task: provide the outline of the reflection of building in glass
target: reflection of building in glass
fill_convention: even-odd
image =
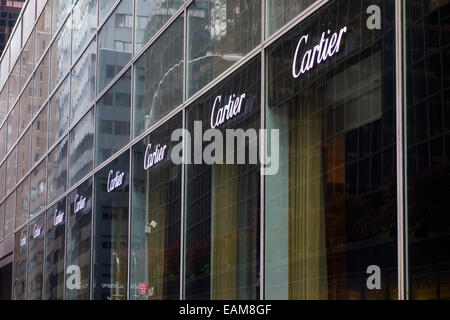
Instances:
[[[13,29],[0,6],[0,32],[14,29],[0,62],[0,299],[96,299],[100,300],[219,299],[347,299],[351,300],[440,299],[450,298],[450,224],[448,208],[450,136],[449,97],[449,1],[339,0],[321,1],[263,0],[28,0],[24,2],[0,1],[0,5],[24,6]],[[264,140],[242,139],[246,157],[256,149],[272,154],[270,166],[259,163],[175,163],[172,155],[203,160],[207,152],[220,154],[207,135],[195,146],[172,141],[181,128],[188,130],[194,140],[197,119],[204,132],[214,126],[214,115],[221,133],[237,128],[250,135],[260,129],[278,130]],[[245,96],[242,112],[225,114],[227,101],[239,101],[232,96]],[[236,159],[240,151],[222,150],[225,156]],[[224,97],[219,108],[213,111],[217,97]],[[158,150],[165,150],[164,157],[154,160]],[[35,225],[43,223],[40,236]],[[405,21],[396,20],[403,12]]]
[[[2,1],[0,4],[0,56],[1,56],[8,40],[11,34],[20,12],[23,6],[25,0],[14,0],[10,1]]]

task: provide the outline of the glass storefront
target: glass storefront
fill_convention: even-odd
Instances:
[[[364,8],[356,9],[354,1],[339,1],[331,4],[288,33],[267,49],[267,95],[266,124],[268,128],[280,129],[280,173],[266,177],[266,299],[395,299],[397,282],[396,196],[394,101],[391,94],[395,91],[392,29],[367,31],[365,22],[360,19]],[[374,265],[382,271],[381,290],[369,290],[366,286],[367,270]],[[309,51],[317,43],[324,46],[315,60],[316,49]],[[295,50],[296,55],[286,54],[304,43],[304,50]],[[386,12],[393,9],[392,3],[383,7]],[[392,39],[390,44],[384,37]]]
[[[44,254],[45,214],[43,214],[31,223],[29,229],[31,234],[30,235],[28,245],[28,257],[27,282],[28,300],[41,300],[43,297],[43,283],[44,285],[43,276]]]
[[[420,1],[406,1],[406,116],[407,198],[408,264],[409,298],[422,300],[435,299],[450,299],[450,253],[448,249],[450,238],[450,219],[448,215],[449,203],[446,198],[450,185],[450,63],[449,50],[450,40],[448,27],[450,19],[450,1]]]
[[[64,296],[64,281],[65,249],[66,214],[66,202],[64,198],[46,212],[46,223],[45,246],[44,288],[44,300],[61,300]]]
[[[136,300],[179,299],[180,293],[180,266],[181,228],[181,173],[182,167],[173,163],[170,159],[174,144],[170,138],[173,131],[182,127],[182,115],[178,114],[150,135],[134,146],[132,156],[132,185],[130,275],[130,299]],[[161,157],[154,157],[160,153]]]
[[[213,152],[217,160],[214,164],[195,164],[208,145],[205,140],[201,146],[196,143],[191,147],[191,156],[186,165],[185,198],[185,284],[184,299],[212,299],[216,300],[251,299],[259,299],[259,259],[260,177],[259,166],[244,160],[244,165],[234,161],[238,154],[218,149]],[[222,133],[229,129],[242,129],[249,134],[242,140],[234,136],[226,137],[232,141],[224,141],[228,144],[236,143],[241,152],[256,142],[252,137],[252,130],[260,128],[261,79],[260,74],[260,57],[254,59],[197,101],[187,110],[186,125],[188,132],[196,134],[194,130],[203,132],[211,128],[212,119],[219,119],[218,112],[212,106],[220,102],[220,107],[233,104],[240,99],[241,113],[216,128]]]
[[[93,235],[94,239],[93,278],[93,298],[99,300],[123,300],[127,298],[128,244],[129,179],[129,171],[130,163],[129,154],[127,153],[112,161],[110,164],[95,175],[95,182],[94,197],[95,201],[94,222],[94,228]]]
[[[27,295],[26,282],[27,265],[28,251],[28,227],[26,226],[16,233],[15,238],[15,242],[14,253],[15,251],[14,259],[13,282],[13,296],[14,300],[26,300]]]
[[[341,300],[450,299],[450,225],[445,194],[449,188],[450,130],[449,45],[450,1],[260,0],[232,1],[217,0],[167,1],[131,0],[36,0],[26,7],[0,63],[0,244],[14,241],[11,296],[17,300],[180,300],[256,300],[260,299]]]
[[[68,197],[67,239],[66,284],[66,291],[65,300],[88,300],[90,296],[90,284],[91,246],[91,234],[92,202],[93,189],[92,186],[92,179],[89,179],[73,191]]]

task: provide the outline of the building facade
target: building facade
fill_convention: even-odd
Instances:
[[[224,299],[359,300],[450,299],[450,224],[446,195],[450,188],[450,27],[450,1],[355,0],[163,0],[27,0],[0,62],[0,298],[20,300],[99,300]]]

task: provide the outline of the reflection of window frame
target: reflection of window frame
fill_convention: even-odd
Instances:
[[[125,28],[132,29],[132,23],[133,21],[132,16],[131,14],[123,13],[116,13],[115,16],[115,21],[114,26],[117,28]]]

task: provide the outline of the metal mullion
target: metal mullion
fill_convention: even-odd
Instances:
[[[180,223],[181,227],[180,244],[180,300],[184,299],[185,288],[184,284],[185,284],[184,280],[185,266],[185,255],[186,251],[185,244],[185,202],[184,204],[186,190],[185,183],[186,161],[186,143],[185,130],[183,130],[183,161],[181,165],[182,166],[181,171],[181,219]],[[186,127],[186,109],[182,109],[182,128],[185,129]]]
[[[129,169],[128,178],[129,182],[128,201],[128,232],[127,239],[128,237],[127,252],[127,259],[128,257],[127,266],[127,281],[125,287],[127,300],[130,300],[130,293],[131,285],[130,281],[131,275],[131,234],[132,228],[131,230],[132,220],[132,187],[133,185],[131,180],[132,170],[132,148],[129,148]]]
[[[67,265],[67,252],[68,254],[67,247],[67,243],[68,231],[69,233],[68,226],[69,209],[68,193],[65,197],[65,201],[64,228],[64,268],[63,275],[64,273],[63,300],[67,299],[66,298],[66,285]]]
[[[183,15],[184,15],[183,41],[183,58],[184,62],[183,73],[183,97],[182,101],[185,102],[187,98],[187,82],[188,54],[188,50],[187,46],[188,36],[188,16],[187,7],[184,7]]]
[[[396,69],[396,127],[397,141],[396,145],[397,177],[397,248],[398,252],[397,256],[398,270],[398,300],[405,300],[406,296],[406,291],[405,266],[406,260],[405,249],[406,245],[405,242],[407,234],[405,231],[406,229],[405,220],[407,204],[405,200],[406,196],[405,189],[406,185],[405,164],[405,120],[404,113],[406,106],[404,103],[404,91],[403,82],[404,78],[403,61],[403,41],[404,37],[402,0],[395,0],[395,49]]]
[[[179,295],[180,300],[184,300],[185,286],[184,278],[185,268],[185,255],[186,251],[185,244],[185,212],[186,212],[184,203],[186,190],[185,186],[186,158],[186,141],[185,132],[183,129],[183,159],[181,171],[181,217],[180,226],[181,224],[180,245],[180,297]],[[187,50],[188,42],[188,15],[186,3],[184,3],[183,13],[184,17],[183,40],[183,58],[184,62],[183,73],[183,102],[185,102],[187,97],[187,79],[188,57],[188,48]],[[182,112],[182,128],[185,129],[186,127],[186,110],[183,105]]]
[[[131,282],[131,251],[132,211],[132,187],[133,185],[131,180],[132,174],[132,149],[133,148],[129,147],[129,175],[128,173],[129,181],[128,218],[128,238],[127,265],[127,283],[125,287],[127,300],[130,300]],[[130,107],[129,112],[130,126],[129,130],[130,138],[128,142],[132,141],[133,131],[134,107],[133,103],[134,99],[134,68],[133,63],[130,68],[130,75],[131,79],[130,88]],[[133,1],[132,16],[132,57],[134,57],[135,45],[135,12],[136,6],[135,1]]]
[[[45,277],[45,269],[47,250],[46,242],[47,232],[47,213],[45,209],[41,214],[43,215],[44,219],[44,237],[43,242],[44,240],[43,248],[44,246],[43,253],[42,273],[42,300],[46,300],[45,293],[46,293],[45,288],[46,284]]]
[[[265,170],[264,162],[266,152],[265,151],[267,143],[265,135],[260,130],[260,138],[259,142],[264,141],[263,143],[259,143],[260,145],[260,197],[260,263],[259,261],[260,269],[260,300],[265,300],[265,174],[264,176]],[[261,86],[261,118],[260,129],[266,129],[265,118],[265,85],[266,81],[265,76],[265,49],[261,48],[261,72],[260,76]],[[266,28],[266,1],[263,1],[261,8],[261,43],[263,43],[265,38]]]
[[[90,272],[89,283],[89,298],[87,299],[94,300],[94,293],[93,289],[94,283],[94,247],[95,243],[94,234],[95,225],[94,227],[95,219],[95,193],[95,175],[89,176],[90,179],[92,177],[91,204],[91,216],[90,249],[90,261],[89,268]]]
[[[15,262],[16,252],[16,246],[15,231],[14,231],[11,236],[12,237],[13,245],[13,249],[12,256],[13,254],[12,260],[13,258],[12,265],[12,277],[11,296],[11,300],[15,300],[15,284],[16,272],[15,268],[16,266]],[[6,212],[6,207],[5,210]]]

